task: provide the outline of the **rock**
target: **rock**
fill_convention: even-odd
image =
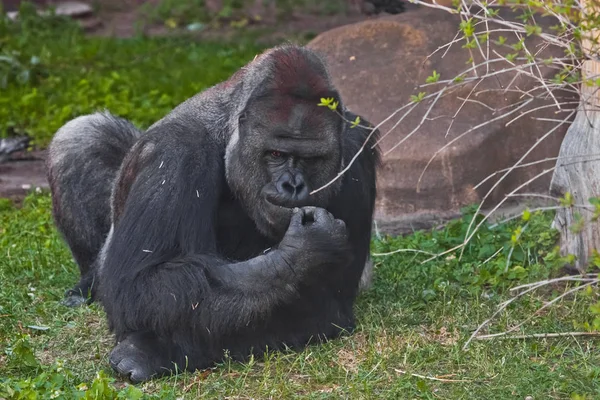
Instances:
[[[92,16],[93,12],[93,8],[88,4],[80,2],[70,1],[72,2],[64,2],[58,3],[55,7],[55,15],[66,16],[76,19],[88,17]],[[12,20],[16,20],[18,17],[18,11],[14,10],[6,13],[7,17]],[[50,14],[49,10],[38,8],[37,13],[41,16],[46,16]],[[83,28],[85,29],[92,25],[96,26],[98,24],[94,22],[87,22],[82,24]]]
[[[496,180],[492,179],[477,189],[476,185],[492,173],[511,166],[543,135],[556,125],[552,122],[542,121],[526,116],[505,127],[507,122],[516,115],[485,125],[453,143],[433,160],[418,185],[421,174],[433,154],[462,133],[497,116],[492,110],[479,103],[466,103],[451,126],[452,118],[476,84],[465,84],[440,100],[422,126],[408,139],[408,134],[418,126],[430,104],[428,100],[424,101],[381,141],[382,151],[386,153],[379,175],[376,219],[382,232],[400,233],[417,226],[422,228],[457,215],[461,207],[481,200]],[[337,28],[317,36],[307,46],[325,55],[331,70],[333,79],[347,107],[377,125],[410,100],[411,95],[424,91],[435,92],[433,87],[418,88],[434,70],[444,79],[452,79],[468,68],[469,53],[461,44],[454,44],[443,58],[443,50],[428,58],[437,49],[451,41],[458,31],[460,17],[442,11],[424,7],[392,16],[387,16]],[[495,90],[477,96],[476,100],[496,110],[522,102],[522,92],[510,91],[504,93],[497,90],[509,86],[514,75],[505,73],[494,79],[486,79],[478,85],[476,91]],[[512,171],[493,192],[485,206],[493,206],[508,193],[545,169],[554,167],[553,160]],[[538,145],[524,163],[557,156],[567,123]],[[547,192],[551,176],[547,174],[520,192]],[[511,87],[526,91],[538,85],[532,78],[521,75],[514,80]],[[555,108],[548,107],[531,115],[555,119],[568,114],[557,114]],[[563,49],[550,46],[540,53],[540,57],[564,57]],[[525,41],[528,48],[538,53],[541,40],[535,35]],[[554,91],[561,102],[578,101],[570,93]],[[545,31],[556,23],[552,18],[536,18]],[[523,110],[550,104],[554,101],[550,98],[546,100],[536,100]],[[402,113],[380,127],[382,135],[389,131]],[[504,19],[515,20],[515,14],[503,7],[499,14]],[[490,40],[490,55],[494,49],[502,54],[514,51],[501,48]],[[542,68],[543,76],[551,79],[558,71],[554,69]],[[511,66],[506,61],[490,66],[497,70]],[[480,61],[478,50],[474,50],[475,61]],[[499,28],[490,23],[490,30]],[[492,39],[497,40],[498,34],[492,34]],[[404,138],[404,143],[392,150]],[[485,73],[485,68],[480,68],[479,73]]]
[[[68,2],[62,2],[57,4],[55,8],[56,15],[60,15],[69,16],[75,18],[87,16],[93,14],[93,8],[89,4],[73,1]]]
[[[0,138],[0,163],[4,162],[8,160],[11,154],[21,151],[26,149],[30,142],[31,138],[27,136],[19,136],[21,137]]]

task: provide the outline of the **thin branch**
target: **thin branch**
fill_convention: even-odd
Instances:
[[[510,169],[503,174],[489,190],[483,198],[478,207],[475,213],[479,213],[483,204],[495,189],[512,171],[514,167],[519,165],[539,144],[557,130],[562,124],[557,124],[556,126],[541,137],[528,149]],[[465,239],[464,244],[465,246],[470,241],[477,231],[485,221],[487,221],[489,214],[484,216],[471,233]],[[506,201],[507,197],[500,200],[490,213],[491,214],[501,206]],[[528,184],[539,177],[551,170],[546,170],[541,174],[539,174],[526,182]],[[470,223],[467,229],[467,233],[471,232],[475,218]],[[511,194],[515,193],[526,185],[522,184],[516,189],[511,192]],[[565,119],[567,120],[576,113],[574,111]],[[463,252],[465,247],[462,247],[460,258],[462,258]],[[552,168],[553,171],[556,168]]]
[[[431,376],[427,376],[414,373],[409,373],[405,371],[398,369],[394,369],[397,373],[405,375],[410,375],[414,377],[441,382],[450,383],[471,382],[472,382],[472,380],[468,380],[460,379],[456,380],[454,379],[440,378]]]
[[[410,133],[384,153],[384,157],[385,156],[392,152],[398,147],[405,141],[409,139],[413,134],[417,132],[422,125],[426,122],[427,117],[433,109],[433,108],[445,90],[445,88],[439,92],[438,96],[434,99],[419,123]]]
[[[482,263],[477,266],[477,268],[478,268],[484,265],[490,261],[498,255],[503,249],[503,247],[501,247],[492,255],[488,258]]]
[[[554,211],[569,208],[575,208],[593,212],[593,207],[586,205],[573,205],[571,206],[551,206],[539,207],[528,210],[531,212],[546,211]],[[494,228],[500,225],[504,224],[508,222],[522,217],[521,213],[516,215],[511,216],[491,225],[490,224],[490,228]],[[509,194],[507,197],[511,197]]]
[[[579,161],[575,161],[575,163],[579,162],[583,162],[598,161],[595,159],[590,158],[593,157],[600,157],[600,153],[593,153],[591,154],[584,154],[568,156],[550,157],[535,161],[518,165],[515,169],[536,165],[543,163],[565,159],[584,157],[589,158]],[[475,185],[474,190],[477,190],[480,186],[493,177],[498,174],[510,170],[510,167],[495,172],[491,174]],[[559,166],[563,166],[566,164],[562,164]],[[562,119],[558,122],[563,121]]]
[[[561,199],[557,197],[549,195],[538,193],[516,193],[509,196],[512,197],[531,197],[547,199],[559,202]]]
[[[600,279],[600,274],[593,275],[587,275],[590,277],[584,277],[584,275],[580,275],[566,276],[557,278],[549,279],[521,285],[516,287],[510,288],[509,291],[517,291],[534,286],[547,285],[560,282],[571,281],[578,281],[591,282]],[[593,279],[592,276],[596,276]]]
[[[518,299],[524,295],[535,290],[545,284],[539,284],[531,287],[524,291],[519,293],[512,298],[501,303],[496,311],[492,315],[492,316],[487,319],[476,328],[476,329],[463,346],[463,350],[467,349],[472,341],[482,329],[486,326],[499,314],[511,304]]]
[[[435,152],[432,156],[427,163],[418,179],[416,189],[418,193],[420,189],[421,182],[425,173],[435,158],[443,151],[452,146],[455,142],[459,140],[468,134],[480,128],[497,121],[502,119],[516,112],[530,104],[534,99],[530,99],[522,102],[519,106],[512,110],[508,112],[490,120],[485,121],[471,128],[457,136],[451,140]]]
[[[486,335],[486,338],[492,338],[496,337],[505,336],[512,332],[516,330],[532,319],[543,310],[549,307],[570,294],[583,289],[596,283],[600,282],[600,280],[595,280],[569,290],[546,303],[532,314],[532,315],[506,331],[494,334]],[[526,293],[526,291],[521,293]]]
[[[514,339],[545,338],[573,337],[582,336],[588,336],[595,337],[600,336],[600,332],[565,332],[561,333],[546,333],[523,335],[519,335],[498,337],[489,335],[484,335],[476,337],[475,340],[484,340],[499,339],[503,340]]]
[[[453,116],[449,125],[446,132],[445,137],[447,137],[454,123],[456,118],[467,102],[468,101],[469,101],[472,94],[479,85],[483,80],[484,79],[477,81],[475,85],[473,87],[468,95],[464,99],[458,98],[461,100],[463,100],[461,104]],[[486,107],[487,107],[494,111],[494,109],[486,105],[482,102],[479,103]]]
[[[434,259],[453,252],[460,249],[465,247],[468,242],[466,238],[462,243],[452,248],[442,252],[433,257],[430,258],[423,261],[422,264],[424,264]],[[547,169],[536,175],[516,188],[512,193],[514,193],[538,179],[542,176],[548,173],[554,171],[555,167]],[[481,219],[484,221],[506,201],[505,197],[497,206]],[[467,239],[470,240],[474,234],[474,233]],[[479,224],[476,229],[482,225]],[[479,211],[476,212],[479,213]]]
[[[510,125],[514,122],[523,117],[529,114],[543,109],[550,108],[555,106],[555,104],[545,104],[547,105],[542,105],[531,109],[526,111],[519,115],[515,118],[511,120],[506,123],[506,127]],[[576,104],[580,103],[578,102],[562,102],[561,105]],[[555,113],[562,112],[566,112],[573,111],[572,109],[570,110],[565,110],[559,107],[559,111]],[[558,120],[562,122],[565,120]]]
[[[375,256],[387,256],[399,253],[405,252],[409,252],[422,254],[431,255],[436,255],[433,253],[421,250],[413,249],[399,249],[390,252],[384,253],[373,253],[370,255]]]

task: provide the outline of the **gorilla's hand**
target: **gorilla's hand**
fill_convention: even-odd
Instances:
[[[326,209],[314,207],[294,208],[288,229],[279,247],[284,252],[294,254],[294,261],[303,260],[307,265],[322,265],[324,260],[328,262],[343,263],[349,262],[347,258],[350,254],[348,233],[345,224],[342,220],[336,219]]]

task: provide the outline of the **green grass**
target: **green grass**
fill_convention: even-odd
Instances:
[[[66,308],[59,303],[65,289],[77,281],[77,269],[68,251],[53,227],[50,215],[50,200],[47,194],[31,194],[19,210],[6,202],[0,213],[0,324],[0,343],[4,345],[0,368],[0,398],[33,398],[25,395],[30,389],[44,399],[60,393],[66,398],[113,398],[117,392],[129,399],[140,395],[162,398],[425,398],[479,399],[534,398],[596,398],[600,395],[600,353],[594,340],[568,337],[551,339],[476,341],[467,352],[461,347],[477,325],[489,317],[499,303],[508,297],[507,288],[513,285],[550,276],[559,265],[553,249],[555,234],[548,229],[549,217],[535,214],[530,220],[529,228],[515,247],[508,273],[504,273],[508,250],[512,247],[511,234],[521,221],[506,227],[483,230],[478,242],[466,251],[461,262],[449,256],[422,265],[425,255],[403,253],[378,259],[374,286],[360,297],[356,307],[359,326],[355,334],[321,345],[311,346],[301,352],[267,354],[265,359],[242,364],[226,361],[212,370],[169,377],[132,387],[114,375],[106,360],[113,340],[107,330],[102,309],[97,305],[75,309]],[[537,317],[522,330],[526,333],[573,331],[575,325],[591,319],[590,308],[598,294],[582,291]],[[416,248],[435,252],[452,246],[460,237],[471,217],[455,222],[442,231],[417,233],[403,238],[381,238],[374,241],[373,251],[380,252],[401,248]],[[527,317],[563,287],[556,286],[518,302],[492,324],[491,331],[499,331]],[[487,255],[486,244],[492,252],[503,247],[497,259],[475,268]],[[440,382],[411,375],[442,376],[466,382]]]
[[[21,25],[0,20],[0,137],[15,134],[28,134],[34,137],[36,145],[44,147],[58,128],[68,120],[79,115],[106,108],[123,117],[131,119],[139,127],[147,127],[170,111],[174,107],[193,94],[226,79],[263,49],[253,43],[253,37],[233,43],[198,42],[189,37],[137,38],[132,39],[86,38],[74,24],[63,21],[59,18],[45,20],[25,14]]]

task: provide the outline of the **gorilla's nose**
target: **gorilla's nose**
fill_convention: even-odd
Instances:
[[[308,199],[309,192],[303,176],[301,173],[296,173],[284,172],[278,180],[276,185],[278,193],[284,198],[294,203],[302,202]]]

